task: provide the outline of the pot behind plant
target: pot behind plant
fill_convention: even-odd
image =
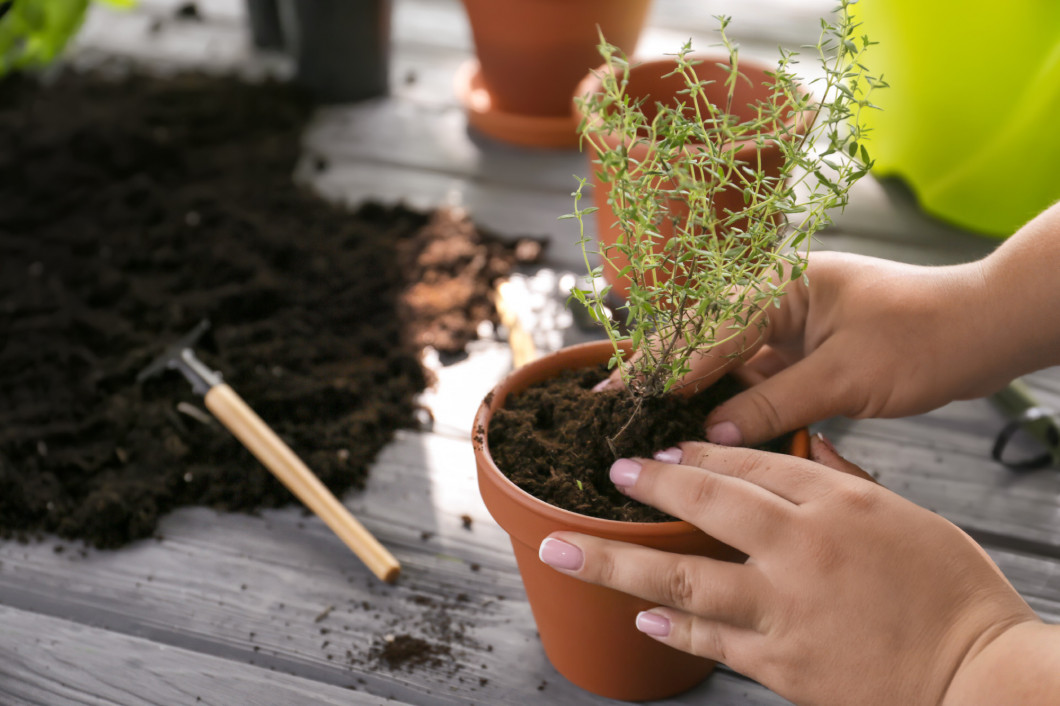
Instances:
[[[384,95],[388,92],[390,43],[391,0],[281,0],[280,7],[284,39],[295,62],[295,80],[318,100],[324,102],[352,102]]]
[[[247,18],[253,45],[259,49],[268,50],[281,50],[284,45],[282,26],[278,4],[278,0],[245,0]]]
[[[476,48],[477,64],[468,65],[458,76],[457,88],[468,109],[469,124],[495,139],[522,145],[550,147],[575,147],[578,141],[572,103],[573,90],[591,68],[599,63],[599,31],[611,43],[632,54],[645,22],[651,0],[508,0],[463,0]]]
[[[610,201],[611,186],[600,179],[598,165],[592,164],[590,169],[599,247],[609,256],[602,262],[604,280],[612,286],[612,294],[624,301],[629,298],[629,278],[620,274],[630,263],[613,247],[623,236]],[[688,98],[679,92],[687,90],[683,76],[670,75],[676,66],[675,60],[667,57],[630,64],[627,94],[633,100],[645,99],[644,110],[649,120],[654,117],[654,103],[676,106]],[[739,70],[748,80],[738,80],[731,110],[743,121],[754,117],[753,104],[768,101],[770,80],[768,73],[773,67],[746,59],[740,59]],[[734,144],[736,159],[774,179],[778,178],[784,165],[784,156],[778,142],[769,139],[758,146],[753,139]],[[705,87],[708,99],[716,105],[725,105],[727,98],[728,55],[695,55],[702,62],[695,67],[698,79],[711,83]],[[714,210],[720,216],[728,211],[739,211],[745,207],[741,189],[733,187],[720,191],[713,204]],[[583,79],[576,90],[576,95],[583,96],[601,91],[600,74],[608,69],[605,64]],[[805,116],[793,115],[787,123],[789,130],[782,139],[792,139],[805,133],[811,121]],[[631,162],[645,160],[651,148],[643,142],[627,145]],[[670,216],[678,220],[688,217],[689,207],[679,200],[669,200],[668,207]],[[654,249],[660,253],[673,232],[672,224],[666,220],[658,225],[661,238]],[[669,278],[671,271],[666,264],[650,272],[659,284]],[[603,135],[601,139],[611,147],[620,146],[622,138],[617,135]],[[593,116],[584,114],[576,108],[579,119],[593,120]],[[673,188],[667,180],[660,180],[660,188]],[[594,160],[596,155],[589,154],[589,160]]]
[[[507,397],[554,376],[561,370],[595,366],[607,361],[613,352],[609,341],[600,341],[567,348],[517,369],[487,395],[476,416],[473,438],[480,492],[492,516],[509,535],[546,655],[557,670],[573,683],[601,696],[626,700],[648,700],[669,697],[695,686],[712,671],[715,663],[666,646],[635,630],[636,613],[654,606],[650,602],[607,588],[588,584],[560,573],[538,560],[538,547],[544,538],[556,530],[574,531],[678,553],[705,556],[728,561],[741,561],[744,555],[708,536],[688,522],[628,523],[587,517],[547,504],[517,487],[495,466],[489,451],[489,424],[494,411],[502,407]],[[808,434],[802,429],[794,439],[792,453],[806,457]]]

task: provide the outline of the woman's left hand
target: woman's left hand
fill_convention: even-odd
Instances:
[[[612,466],[611,478],[627,495],[688,521],[750,556],[744,565],[673,554],[570,532],[556,532],[542,543],[541,558],[566,574],[657,602],[660,606],[637,616],[637,627],[662,643],[724,663],[799,704],[941,704],[960,669],[1011,627],[1038,619],[981,548],[955,525],[864,478],[864,472],[837,455],[825,441],[814,439],[812,461],[741,448],[690,442],[656,455],[666,461],[621,459]]]

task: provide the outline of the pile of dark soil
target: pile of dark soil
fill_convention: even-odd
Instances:
[[[243,512],[292,502],[292,496],[224,428],[204,414],[186,382],[174,373],[137,386],[136,373],[204,318],[212,320],[212,336],[198,350],[337,494],[363,485],[368,465],[397,429],[417,425],[416,396],[427,382],[419,361],[420,346],[428,342],[450,352],[459,350],[491,312],[487,292],[515,263],[515,251],[480,233],[460,214],[418,212],[368,203],[352,214],[294,186],[292,174],[300,153],[300,134],[313,106],[286,86],[193,75],[164,78],[130,75],[118,80],[66,73],[46,87],[21,78],[0,85],[0,536],[27,536],[44,531],[110,548],[153,533],[160,515],[187,503]]]
[[[734,379],[725,377],[703,392],[689,398],[670,396],[646,400],[635,416],[635,399],[624,391],[592,392],[592,387],[608,376],[606,365],[593,369],[566,371],[555,378],[534,385],[506,399],[504,408],[497,410],[490,421],[489,450],[498,468],[522,489],[550,504],[592,517],[633,522],[673,521],[674,517],[630,499],[616,490],[608,475],[611,466],[617,458],[650,458],[653,453],[686,441],[704,440],[705,420],[711,410],[740,390]],[[765,450],[782,451],[791,442],[789,435],[760,446]]]

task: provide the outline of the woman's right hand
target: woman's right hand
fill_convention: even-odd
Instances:
[[[744,364],[732,372],[750,387],[718,408],[707,419],[707,439],[727,445],[755,445],[789,430],[840,414],[849,418],[898,417],[926,412],[954,400],[984,396],[1001,388],[1016,374],[1005,361],[1006,346],[983,325],[999,313],[984,284],[982,263],[945,267],[923,267],[849,254],[826,252],[813,254],[807,272],[808,284],[800,279],[781,299],[781,306],[765,312],[767,319],[760,345],[750,345],[743,355]],[[707,352],[696,361],[690,380],[703,373],[708,383],[719,356]]]
[[[752,386],[716,409],[707,420],[707,439],[729,446],[758,444],[789,430],[840,414],[853,418],[906,416],[927,411],[956,399],[985,395],[999,389],[1012,378],[991,347],[991,336],[983,331],[983,315],[993,306],[986,295],[980,263],[946,267],[922,267],[845,253],[821,252],[812,254],[805,278],[790,283],[776,306],[763,310],[764,326],[749,328],[743,337],[696,356],[683,386],[691,393],[704,388],[729,371]],[[617,372],[610,378],[609,385],[621,385]]]
[[[854,418],[905,416],[925,412],[954,400],[978,397],[997,391],[1017,376],[1060,363],[1060,329],[1056,312],[1060,310],[1060,202],[1030,221],[987,258],[973,263],[942,267],[917,266],[850,254],[823,252],[811,254],[805,278],[790,282],[778,306],[760,312],[763,325],[696,357],[684,383],[694,393],[731,371],[753,386],[717,408],[707,420],[707,439],[723,445],[754,445],[794,429],[838,414]],[[607,384],[622,385],[616,370]]]

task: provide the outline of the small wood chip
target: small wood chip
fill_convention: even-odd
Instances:
[[[176,407],[177,411],[205,425],[213,425],[213,419],[208,413],[189,403],[185,402],[179,402]]]

